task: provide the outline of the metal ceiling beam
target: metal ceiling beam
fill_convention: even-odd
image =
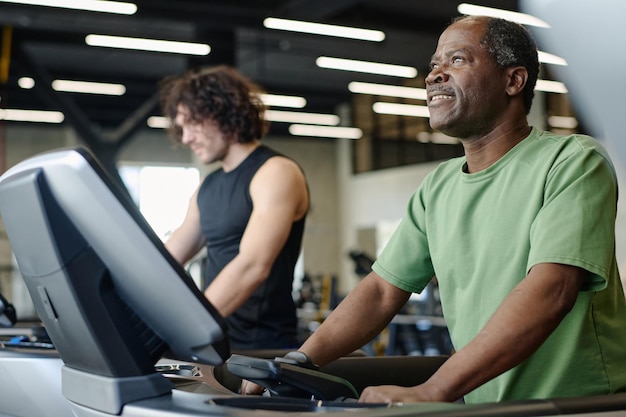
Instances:
[[[145,127],[145,123],[148,118],[158,106],[159,102],[159,94],[157,92],[149,98],[132,114],[114,131],[111,134],[107,135],[110,143],[115,143],[118,149],[124,146],[132,137],[137,131]]]
[[[296,16],[300,18],[307,18],[313,20],[325,20],[342,13],[351,8],[359,4],[361,0],[337,0],[325,2],[321,2],[318,0],[291,0],[282,7],[277,10],[277,12],[285,16]]]
[[[47,71],[28,51],[22,43],[15,45],[14,49],[21,62],[31,70],[37,86],[35,90],[48,105],[63,112],[65,119],[76,132],[79,138],[98,158],[109,175],[125,189],[125,187],[117,169],[116,158],[120,149],[119,143],[108,140],[100,131],[96,130],[90,120],[80,108],[67,96],[56,92],[52,87],[52,78]]]
[[[195,26],[182,19],[173,20],[167,12],[154,16],[147,17],[110,15],[100,13],[84,12],[64,9],[3,5],[0,14],[0,24],[12,24],[16,29],[45,31],[61,34],[78,34],[83,36],[88,33],[98,33],[129,36],[163,38],[179,40],[194,40]]]

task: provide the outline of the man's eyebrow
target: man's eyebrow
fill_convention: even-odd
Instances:
[[[456,54],[461,53],[466,54],[470,51],[466,48],[456,48],[458,49],[449,50],[444,53],[444,57],[449,57]],[[431,62],[437,59],[439,54],[436,53],[431,56],[430,61]]]

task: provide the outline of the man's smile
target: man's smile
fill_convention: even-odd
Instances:
[[[452,99],[455,97],[448,95],[442,94],[438,94],[430,97],[430,103],[441,100],[447,100]]]

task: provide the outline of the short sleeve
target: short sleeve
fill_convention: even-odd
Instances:
[[[424,187],[420,188],[411,198],[404,216],[391,238],[372,267],[375,272],[392,284],[406,291],[420,293],[425,287],[434,274],[428,244],[425,222],[425,209],[423,199]]]
[[[617,184],[615,174],[611,164],[603,155],[593,149],[584,149],[569,156],[554,166],[547,179],[545,187],[544,204],[531,228],[531,248],[527,265],[528,269],[539,263],[551,262],[577,266],[590,272],[589,276],[583,284],[583,290],[600,290],[606,287],[611,268],[615,250],[614,233],[617,198]]]

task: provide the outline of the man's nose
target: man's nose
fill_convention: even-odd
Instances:
[[[189,129],[187,129],[183,128],[182,131],[181,138],[181,142],[186,145],[187,144],[189,144],[193,139],[193,132]]]
[[[445,82],[443,81],[447,80],[447,76],[444,71],[443,71],[439,69],[434,69],[429,73],[425,79],[426,84],[429,85]]]

